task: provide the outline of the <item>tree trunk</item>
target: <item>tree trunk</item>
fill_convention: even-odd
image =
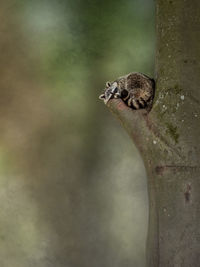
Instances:
[[[154,267],[196,267],[200,265],[200,165],[199,161],[200,155],[200,34],[200,2],[185,0],[157,0],[156,7],[156,30],[157,34],[156,61],[156,93],[152,110],[148,114],[141,110],[135,111],[126,106],[119,98],[108,101],[108,106],[114,114],[118,117],[138,148],[144,161],[148,177],[149,199],[149,227],[147,247],[147,267]]]

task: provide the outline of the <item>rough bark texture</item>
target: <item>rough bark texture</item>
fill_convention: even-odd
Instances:
[[[199,266],[200,260],[200,150],[200,44],[200,2],[196,0],[191,1],[187,0],[156,0],[156,26],[157,30],[156,65],[156,94],[153,107],[149,115],[141,110],[135,111],[126,106],[121,100],[110,100],[108,106],[122,123],[138,148],[144,160],[148,176],[149,198],[149,229],[147,245],[147,267],[154,267],[195,267]]]

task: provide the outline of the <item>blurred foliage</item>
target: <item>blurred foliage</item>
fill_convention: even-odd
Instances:
[[[0,252],[0,266],[5,267],[31,266],[46,267],[128,266],[140,267],[144,266],[144,251],[147,226],[147,196],[145,175],[143,165],[137,152],[131,141],[98,98],[107,80],[112,80],[124,74],[134,71],[140,71],[153,77],[154,39],[154,9],[152,0],[117,1],[109,0],[56,0],[20,0],[3,0],[1,4],[0,47],[1,51],[0,58],[1,73],[0,78],[0,110],[1,140],[0,163],[0,223],[1,227],[0,242],[2,248]]]

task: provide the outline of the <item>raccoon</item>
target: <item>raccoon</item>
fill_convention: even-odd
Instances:
[[[150,110],[152,106],[155,90],[155,83],[154,79],[150,78],[147,76],[141,73],[133,72],[119,78],[112,82],[107,82],[106,84],[106,88],[104,89],[104,93],[99,96],[99,98],[103,100],[106,105],[108,101],[113,98],[120,98],[130,107],[137,110],[140,109],[145,109]]]

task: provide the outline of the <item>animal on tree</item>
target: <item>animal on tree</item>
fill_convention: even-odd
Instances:
[[[99,98],[103,100],[106,105],[108,101],[113,98],[120,98],[130,107],[137,110],[140,109],[146,109],[149,111],[152,107],[155,89],[155,83],[154,79],[150,78],[147,76],[141,73],[135,72],[133,72],[119,78],[112,82],[106,82],[106,88],[104,89],[104,93],[99,96]]]

